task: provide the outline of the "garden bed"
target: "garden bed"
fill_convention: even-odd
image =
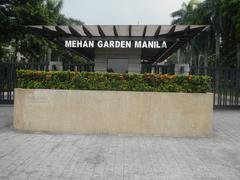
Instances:
[[[61,133],[97,133],[154,134],[166,136],[181,137],[204,136],[209,136],[212,130],[213,96],[211,93],[207,93],[210,88],[210,78],[203,76],[186,76],[152,75],[148,74],[142,75],[88,73],[54,72],[42,72],[20,71],[18,74],[18,85],[20,88],[15,89],[14,122],[14,127],[17,129],[31,131],[41,131]],[[173,92],[163,92],[171,90]]]
[[[207,76],[184,76],[151,74],[130,74],[108,73],[80,72],[60,71],[51,71],[47,72],[43,71],[19,70],[17,73],[17,84],[18,88],[39,89],[65,89],[88,90],[103,90],[126,91],[136,91],[159,92],[175,92],[198,93],[203,93],[210,92],[211,84],[211,78]]]

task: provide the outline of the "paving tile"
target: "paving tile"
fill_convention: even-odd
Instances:
[[[24,179],[52,179],[111,180],[135,180],[181,179],[185,180],[198,179],[225,179],[240,180],[240,111],[219,111],[214,111],[214,132],[212,136],[208,138],[174,138],[153,136],[101,135],[85,135],[57,134],[25,133],[16,131],[10,126],[0,128],[0,179],[17,179],[15,180]],[[5,115],[0,117],[8,119],[3,121],[12,121],[12,107],[1,109],[1,113]]]

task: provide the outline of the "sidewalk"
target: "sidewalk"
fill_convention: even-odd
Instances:
[[[24,179],[47,179],[51,180],[58,179],[79,179],[83,180],[87,179],[98,180],[104,179],[113,180],[141,180],[178,179],[182,180],[195,179],[203,180],[212,179],[225,179],[240,180],[240,111],[214,111],[214,134],[209,138],[173,138],[153,136],[134,136],[112,135],[83,135],[28,133],[19,132],[14,130],[11,126],[0,129],[0,179],[14,179],[19,180]],[[3,107],[0,107],[1,113],[0,118],[6,117],[8,122],[12,117],[12,108],[4,108],[5,113],[2,112]]]
[[[12,125],[13,119],[13,105],[0,105],[0,128],[1,128]]]

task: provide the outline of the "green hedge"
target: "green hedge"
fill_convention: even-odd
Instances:
[[[211,91],[211,78],[207,76],[183,76],[169,75],[147,74],[130,74],[108,73],[80,72],[58,71],[43,72],[45,71],[17,70],[17,88],[44,89],[70,89],[93,90],[105,90],[128,91],[140,91],[163,92],[178,92],[201,93],[205,93]]]

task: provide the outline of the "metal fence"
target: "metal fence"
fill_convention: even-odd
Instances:
[[[190,74],[195,75],[207,75],[212,77],[212,91],[214,94],[214,107],[217,108],[240,108],[240,69],[223,68],[207,67],[191,67],[191,71]]]
[[[81,72],[83,71],[88,72],[94,72],[94,64],[66,64],[64,65],[63,66],[63,70],[66,71],[70,71],[68,70],[72,71],[76,71]]]
[[[190,74],[195,75],[207,75],[212,77],[212,91],[214,94],[214,108],[240,108],[240,69],[221,68],[209,67],[196,67],[192,66],[194,67],[190,67]],[[0,104],[13,104],[14,100],[14,87],[16,87],[16,70],[19,69],[43,70],[47,71],[50,69],[48,64],[25,63],[27,64],[21,63],[0,63]],[[174,65],[158,65],[154,66],[150,65],[143,65],[141,71],[143,73],[171,74],[174,74]],[[94,72],[94,64],[69,64],[63,66],[63,70],[78,71],[83,71]]]
[[[21,69],[40,70],[44,71],[48,71],[50,68],[48,64],[40,63],[0,63],[0,104],[13,104],[14,100],[14,89],[16,86],[16,70]],[[90,72],[94,71],[94,65],[92,64],[73,64],[69,65],[65,65],[63,66],[63,70],[68,71],[68,70],[73,71],[86,71]]]
[[[141,73],[150,73],[165,74],[174,74],[174,65],[155,65],[143,64],[141,67]]]

